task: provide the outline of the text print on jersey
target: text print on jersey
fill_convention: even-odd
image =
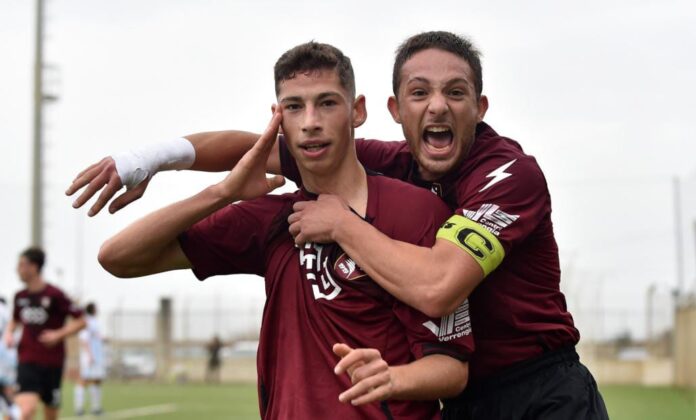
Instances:
[[[428,321],[422,324],[434,334],[438,337],[439,341],[445,342],[471,334],[471,328],[468,299],[466,299],[453,313],[442,317],[439,326],[432,321]]]
[[[333,278],[330,272],[328,262],[328,255],[323,254],[324,246],[320,244],[310,243],[306,243],[300,251],[300,263],[303,269],[306,279],[311,283],[313,295],[316,300],[321,299],[332,300],[339,295],[342,289]]]

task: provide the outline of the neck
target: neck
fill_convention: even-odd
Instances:
[[[367,177],[364,167],[358,162],[354,147],[349,151],[349,155],[344,158],[339,166],[333,172],[326,174],[318,174],[310,172],[300,167],[299,169],[303,184],[306,190],[315,194],[330,194],[338,196],[346,202],[351,208],[362,216],[365,215],[367,204]]]
[[[41,275],[40,274],[30,279],[26,282],[28,292],[37,292],[42,291],[46,284]]]

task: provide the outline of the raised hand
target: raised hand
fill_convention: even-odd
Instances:
[[[262,196],[285,184],[285,177],[278,175],[268,178],[266,177],[267,161],[277,137],[282,117],[280,107],[277,107],[269,124],[265,131],[250,150],[244,155],[224,180],[217,185],[222,191],[224,195],[234,201],[241,200],[248,200]]]
[[[84,187],[87,186],[82,193],[73,203],[73,208],[80,208],[98,192],[101,191],[96,201],[89,210],[88,215],[93,216],[100,212],[102,209],[124,186],[117,171],[115,161],[111,156],[107,156],[96,163],[91,165],[79,173],[66,191],[66,195],[71,196]],[[135,187],[126,191],[110,203],[109,208],[109,212],[114,213],[134,201],[140,198],[144,193],[151,178],[146,178]]]

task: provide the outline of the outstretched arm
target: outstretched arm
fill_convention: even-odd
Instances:
[[[256,133],[230,130],[228,131],[206,132],[189,135],[183,138],[147,145],[134,151],[105,157],[98,162],[91,165],[79,173],[65,192],[69,196],[84,188],[81,194],[73,203],[73,207],[78,208],[82,206],[98,192],[102,191],[88,212],[88,216],[94,216],[110,201],[109,212],[114,213],[142,196],[146,189],[150,180],[159,170],[186,169],[200,171],[218,172],[232,169],[246,152],[250,150],[260,136]],[[281,170],[277,146],[274,142],[273,148],[267,159],[267,169],[270,173],[279,174]],[[125,187],[128,190],[112,200],[115,194]]]
[[[209,187],[194,196],[154,212],[137,221],[104,243],[99,251],[99,261],[106,270],[119,277],[137,277],[170,270],[190,268],[191,265],[179,245],[178,236],[189,227],[225,206],[235,201],[252,199],[268,193],[285,182],[281,176],[266,179],[266,161],[273,148],[282,116],[279,111],[274,114],[272,121],[265,132],[222,182]]]
[[[405,365],[389,366],[377,349],[353,349],[342,343],[333,345],[333,352],[341,358],[334,370],[336,375],[348,374],[353,386],[338,396],[341,402],[359,405],[388,399],[405,400],[432,400],[456,396],[465,388],[468,378],[468,364],[451,357],[439,354],[429,355]]]

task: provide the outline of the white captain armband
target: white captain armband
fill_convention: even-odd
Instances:
[[[113,156],[117,171],[123,185],[130,189],[162,170],[178,170],[191,168],[195,160],[195,149],[189,140],[182,137],[150,144],[133,150]]]
[[[482,268],[485,277],[498,267],[503,260],[505,252],[497,237],[480,224],[460,215],[452,215],[438,231],[436,237],[446,240],[451,242],[472,256]]]

